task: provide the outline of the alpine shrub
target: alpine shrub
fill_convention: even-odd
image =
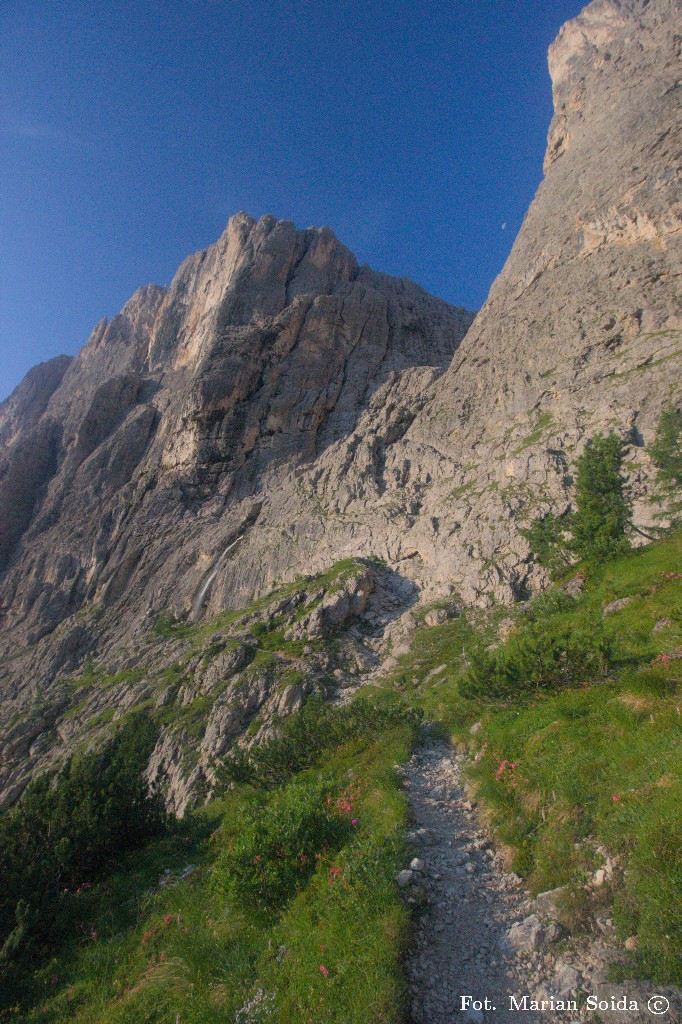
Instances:
[[[532,551],[539,563],[548,570],[553,578],[559,576],[571,562],[571,555],[568,549],[565,534],[568,523],[568,517],[557,517],[553,513],[549,513],[543,517],[533,521],[530,527],[519,531],[528,541]]]
[[[627,447],[614,431],[606,436],[598,434],[590,440],[576,464],[575,512],[557,517],[552,512],[532,522],[531,527],[519,531],[528,540],[534,556],[556,579],[574,560],[601,561],[622,555],[631,549],[625,532],[632,526],[630,504],[625,494],[625,477],[621,474]]]
[[[462,695],[469,698],[503,700],[528,691],[555,689],[588,679],[599,678],[608,671],[612,655],[610,643],[600,623],[579,628],[569,624],[551,625],[545,622],[532,622],[522,631],[513,635],[506,644],[492,651],[479,648],[469,652],[470,667],[459,689]]]
[[[649,453],[658,471],[657,480],[661,492],[654,500],[666,502],[667,508],[667,515],[672,521],[673,526],[679,527],[682,510],[682,410],[670,404],[660,415],[655,439],[649,449]]]
[[[399,701],[383,704],[375,704],[364,698],[358,698],[345,707],[330,707],[318,698],[311,698],[300,712],[284,722],[279,736],[249,751],[235,750],[224,758],[219,774],[219,781],[223,783],[247,783],[263,788],[280,785],[297,772],[316,763],[322,751],[337,747],[349,739],[370,735],[379,729],[402,724],[419,725],[422,713]]]
[[[156,739],[156,726],[146,715],[132,715],[102,751],[87,754],[37,778],[27,788],[18,806],[0,816],[0,969],[28,945],[30,936],[47,940],[52,929],[61,891],[98,877],[120,852],[137,846],[164,828],[166,816],[160,794],[150,795],[144,772]]]

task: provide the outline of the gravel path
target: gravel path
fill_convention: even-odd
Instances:
[[[461,771],[464,758],[443,743],[432,742],[418,750],[405,767],[405,785],[412,804],[413,824],[411,835],[418,861],[412,880],[427,898],[427,907],[417,921],[416,946],[406,965],[410,992],[412,1016],[415,1024],[444,1024],[485,1021],[496,1024],[564,1021],[571,1022],[571,1014],[510,1009],[510,996],[532,998],[542,983],[552,977],[554,965],[539,952],[525,956],[505,953],[501,947],[509,927],[532,913],[533,907],[516,876],[505,873],[485,834],[478,827],[474,810],[462,791]],[[462,997],[470,996],[484,1005],[463,1013]]]

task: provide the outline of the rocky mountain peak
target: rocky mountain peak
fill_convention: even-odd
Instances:
[[[150,341],[149,360],[152,368],[169,361],[175,366],[196,365],[206,352],[208,340],[224,330],[262,321],[278,315],[299,297],[330,294],[340,285],[352,281],[357,272],[357,260],[328,228],[310,228],[301,232],[291,222],[266,215],[257,220],[245,213],[239,213],[230,218],[224,233],[212,246],[189,257],[180,267],[171,284],[158,326]]]
[[[236,527],[274,476],[294,470],[353,429],[373,395],[391,376],[420,365],[442,373],[474,316],[434,298],[412,283],[363,268],[327,227],[299,230],[289,221],[238,213],[215,244],[185,260],[167,290],[151,284],[137,291],[115,318],[101,321],[42,406],[16,426],[0,467],[0,521],[7,524],[0,553],[0,570],[8,568],[1,585],[8,595],[6,621],[40,637],[87,600],[111,602],[130,599],[143,610],[157,604],[167,586],[189,608],[203,569],[203,552]],[[171,582],[166,559],[181,556]],[[8,419],[18,400],[15,396],[0,408]],[[193,550],[180,555],[186,540]]]
[[[636,28],[632,6],[613,0],[601,0],[585,8],[577,17],[565,23],[549,49],[548,62],[555,98],[562,90],[569,87],[571,78],[576,81],[588,66],[594,66],[594,61],[607,62],[613,59],[609,49],[626,28],[628,20],[632,21],[632,29]]]
[[[26,375],[8,399],[0,404],[0,451],[4,447],[9,447],[24,432],[32,428],[43,415],[50,399],[60,384],[72,361],[72,357],[61,355],[33,367]]]

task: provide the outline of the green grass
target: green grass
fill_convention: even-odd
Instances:
[[[440,625],[429,627],[423,626],[414,633],[409,651],[398,658],[397,663],[381,680],[382,687],[405,695],[424,712],[426,718],[439,723],[450,733],[459,728],[463,728],[475,720],[476,709],[472,702],[464,700],[459,693],[458,681],[464,662],[467,648],[476,640],[483,637],[491,642],[495,634],[495,622],[505,614],[503,608],[482,612],[471,610]]]
[[[307,646],[313,654],[326,650],[335,665],[338,659],[339,638],[330,631],[325,635],[301,640],[288,638],[285,634],[292,620],[296,622],[316,609],[321,602],[367,571],[368,560],[346,559],[335,563],[326,572],[311,576],[303,576],[251,602],[247,605],[195,623],[174,620],[171,616],[160,616],[151,628],[151,637],[157,640],[160,652],[168,639],[177,642],[177,660],[166,669],[147,671],[141,667],[112,672],[101,666],[88,661],[77,677],[65,680],[72,692],[72,703],[63,716],[68,719],[80,715],[87,704],[90,686],[106,691],[125,682],[134,683],[146,678],[154,692],[140,707],[147,709],[159,724],[184,731],[191,742],[202,739],[214,701],[231,683],[231,679],[218,682],[210,694],[201,696],[197,686],[195,697],[183,707],[175,700],[182,685],[192,686],[195,669],[192,662],[199,657],[204,668],[218,655],[244,643],[239,635],[229,635],[243,617],[248,619],[243,629],[252,635],[250,661],[244,671],[246,681],[264,673],[276,675],[276,688],[281,691],[291,684],[303,682],[305,676],[300,661]],[[94,730],[107,725],[113,718],[112,711],[104,711],[89,721],[81,743],[86,747]],[[267,610],[298,591],[306,591],[307,600],[267,617]],[[170,687],[176,688],[163,708],[155,709],[155,699]]]
[[[7,996],[0,1021],[59,1024],[151,1024],[211,1024],[237,1020],[238,1011],[262,991],[272,1024],[348,1024],[397,1024],[405,1019],[405,987],[399,963],[410,938],[410,916],[393,879],[405,860],[406,801],[393,766],[407,760],[415,734],[414,719],[375,713],[376,728],[330,729],[314,754],[295,747],[306,742],[305,731],[296,733],[270,780],[240,783],[175,827],[176,833],[124,858],[108,882],[80,895],[64,894],[63,940],[53,960],[25,974],[20,992]],[[623,976],[647,977],[658,983],[682,982],[682,658],[682,537],[651,544],[588,573],[584,593],[575,601],[556,588],[514,609],[472,610],[429,628],[420,616],[410,649],[364,696],[390,708],[417,707],[447,736],[477,753],[468,780],[509,861],[534,892],[566,885],[562,917],[574,934],[593,930],[596,913],[613,914],[620,939],[636,935],[639,944],[622,969]],[[277,906],[246,905],[229,866],[247,822],[257,844],[258,822],[297,805],[298,788],[311,801],[322,779],[330,795],[353,791],[353,826],[337,833],[332,847],[279,889]],[[563,677],[554,689],[465,696],[472,647],[498,645],[501,626],[512,654],[520,638],[534,630],[557,638],[600,621],[609,649],[607,671],[597,679]],[[285,642],[279,615],[257,632],[259,664],[279,664]],[[245,613],[245,609],[186,629],[187,657],[203,649],[211,635]],[[606,885],[589,891],[584,884],[603,862],[598,846],[616,859],[616,872]],[[351,561],[333,569],[326,585],[337,586],[363,566]],[[200,698],[183,711],[199,735],[205,710]],[[632,598],[625,608],[603,619],[603,605],[623,597]],[[283,681],[296,681],[298,665],[282,660]],[[159,891],[158,878],[169,867],[174,882]],[[272,841],[267,852],[276,873],[280,854]],[[182,882],[178,876],[189,862],[200,868]],[[305,585],[310,593],[325,586],[318,579]]]
[[[406,759],[409,749],[409,737],[403,728],[387,732],[381,740],[361,747],[351,742],[338,751],[332,763],[336,775],[345,775],[350,768],[362,787],[357,811],[358,829],[352,841],[334,858],[331,866],[341,870],[331,883],[329,864],[315,874],[309,886],[292,902],[276,931],[276,940],[288,950],[280,963],[271,958],[262,981],[277,993],[277,1021],[286,1024],[292,1021],[337,1024],[356,1021],[396,1024],[403,1020],[404,984],[398,963],[409,936],[409,918],[404,904],[397,897],[393,877],[408,858],[402,840],[407,802],[398,787],[393,765]],[[329,972],[323,976],[321,965]]]
[[[642,363],[623,371],[616,371],[615,376],[624,378],[638,373],[649,372],[655,367],[657,367],[672,360],[677,360],[682,354],[682,349],[677,349],[670,353],[657,359]]]
[[[227,629],[245,615],[254,615],[265,610],[268,606],[301,590],[313,591],[324,590],[329,595],[342,588],[350,579],[360,576],[366,569],[365,563],[359,559],[349,558],[336,562],[326,572],[311,576],[301,576],[240,608],[226,611],[217,616],[193,624],[176,620],[166,614],[158,617],[153,627],[153,633],[164,638],[173,638],[188,641],[188,651],[190,655],[201,649],[213,633]],[[307,605],[306,613],[316,606],[320,601]]]
[[[504,610],[475,614],[418,634],[411,648],[384,683],[398,687],[456,740],[478,752],[469,779],[501,844],[508,849],[511,863],[535,892],[567,884],[565,916],[573,931],[593,928],[596,913],[606,908],[613,912],[620,938],[637,935],[639,944],[625,969],[626,975],[679,983],[682,979],[682,663],[682,543],[680,536],[647,546],[591,572],[583,595],[576,602],[555,589],[514,612],[510,649],[532,631],[550,638],[571,635],[602,621],[604,604],[628,596],[626,607],[603,619],[603,633],[610,647],[609,673],[598,679],[579,678],[548,693],[540,689],[465,699],[460,692],[469,675],[466,650],[474,643],[490,644]],[[588,895],[583,883],[604,861],[594,851],[600,844],[619,860],[620,868],[610,883]],[[482,723],[474,738],[468,731],[475,720]]]
[[[22,988],[0,1012],[0,1020],[62,1024],[166,1024],[179,1014],[183,1024],[217,1024],[231,1019],[261,989],[274,995],[270,1020],[278,1024],[323,1020],[332,1024],[358,1020],[372,1024],[398,1024],[403,1019],[404,985],[398,965],[409,934],[409,917],[392,879],[407,857],[403,842],[406,806],[393,765],[409,756],[414,727],[407,720],[326,749],[320,757],[325,781],[337,794],[352,793],[353,826],[347,820],[341,844],[323,854],[301,886],[292,886],[278,909],[249,908],[216,881],[225,874],[226,855],[246,822],[268,814],[269,804],[295,796],[296,787],[315,787],[321,771],[320,763],[294,775],[289,783],[266,792],[242,785],[177,826],[176,835],[150,844],[144,851],[121,860],[120,869],[103,884],[80,894],[63,896],[63,942],[54,959],[22,978]],[[172,883],[158,890],[157,885],[166,868],[171,870]],[[178,876],[190,862],[199,868],[187,879]]]
[[[474,491],[477,483],[473,480],[470,480],[465,483],[451,490],[442,501],[456,501],[458,500],[468,493]]]
[[[491,715],[484,732],[485,753],[472,772],[479,796],[489,808],[500,838],[514,849],[514,864],[535,892],[585,880],[591,847],[582,845],[591,836],[619,857],[627,874],[618,876],[612,893],[621,937],[639,935],[639,963],[632,966],[656,981],[678,980],[682,974],[681,858],[682,808],[680,697],[668,672],[652,670],[642,673],[626,672],[616,679],[574,690]],[[576,892],[568,914],[582,913]],[[516,768],[500,768],[506,762]]]
[[[546,411],[541,413],[537,416],[537,420],[531,432],[524,438],[519,446],[513,453],[514,456],[519,455],[527,449],[541,440],[542,436],[550,429],[553,419],[552,413]]]

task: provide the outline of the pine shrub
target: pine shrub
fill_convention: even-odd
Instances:
[[[0,971],[34,941],[47,942],[54,927],[60,892],[98,878],[121,852],[138,846],[164,828],[166,816],[160,794],[149,794],[144,772],[156,740],[157,728],[145,714],[132,715],[101,752],[92,752],[66,763],[59,771],[46,772],[29,785],[18,805],[0,816]]]
[[[470,667],[460,686],[462,696],[472,699],[506,700],[521,694],[538,690],[553,690],[587,680],[601,677],[608,672],[612,658],[611,645],[600,622],[579,627],[572,623],[555,623],[540,620],[531,623],[510,638],[504,645],[492,651],[480,648],[474,650],[469,654]]]

